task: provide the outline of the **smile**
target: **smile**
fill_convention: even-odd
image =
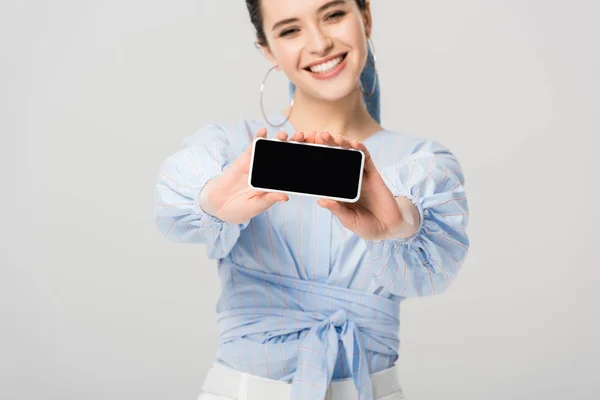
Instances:
[[[347,53],[339,56],[334,59],[328,61],[321,64],[315,65],[304,69],[316,74],[326,74],[334,70],[339,64],[343,62],[347,55]]]

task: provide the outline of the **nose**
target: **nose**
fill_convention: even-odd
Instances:
[[[312,53],[318,55],[325,55],[330,51],[333,46],[333,41],[329,35],[318,26],[316,26],[310,29],[308,50]]]

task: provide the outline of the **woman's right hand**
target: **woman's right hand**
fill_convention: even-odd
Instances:
[[[200,198],[200,208],[205,212],[231,224],[242,223],[261,213],[279,201],[288,201],[289,197],[283,193],[257,191],[248,185],[248,179],[252,150],[252,142],[247,149],[218,177],[209,180],[201,191]],[[266,128],[262,128],[256,133],[255,138],[266,138],[267,134]],[[298,132],[289,140],[301,141],[305,138],[302,132]],[[278,140],[287,140],[287,134],[281,130],[277,135]]]

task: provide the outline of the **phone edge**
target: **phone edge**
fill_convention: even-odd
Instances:
[[[252,151],[249,168],[248,179],[248,186],[255,190],[264,192],[290,194],[321,199],[326,199],[343,202],[354,203],[359,200],[362,188],[362,180],[364,173],[365,155],[362,150],[352,148],[348,149],[338,147],[338,149],[343,150],[358,151],[361,155],[361,162],[358,186],[356,195],[353,199],[335,197],[331,196],[311,194],[291,191],[286,191],[256,187],[251,184],[253,168],[253,164],[256,144],[259,140],[267,140],[281,142],[283,142],[276,138],[269,138],[255,137],[252,142]],[[321,144],[290,141],[286,141],[285,143],[298,144],[321,147],[332,148],[337,148],[332,146]]]

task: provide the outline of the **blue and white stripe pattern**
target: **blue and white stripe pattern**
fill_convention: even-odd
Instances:
[[[330,212],[316,204],[317,199],[293,195],[288,202],[278,203],[250,220],[240,224],[228,224],[204,212],[198,205],[198,194],[208,179],[218,176],[250,143],[256,131],[266,125],[270,138],[278,133],[262,121],[249,120],[229,125],[206,125],[184,140],[180,149],[164,160],[158,173],[155,196],[155,220],[158,231],[170,241],[181,243],[204,243],[210,258],[217,260],[222,291],[217,307],[220,341],[217,358],[229,367],[266,378],[291,381],[294,399],[323,399],[330,380],[352,377],[363,400],[372,399],[369,374],[391,367],[399,357],[400,302],[407,298],[440,294],[452,283],[465,259],[469,245],[467,233],[468,210],[462,170],[451,152],[438,143],[391,131],[381,131],[364,141],[392,194],[410,198],[420,211],[421,223],[417,233],[407,240],[366,241],[344,228]],[[289,122],[282,127],[290,134],[296,132]],[[284,121],[284,115],[270,116],[271,121]]]

